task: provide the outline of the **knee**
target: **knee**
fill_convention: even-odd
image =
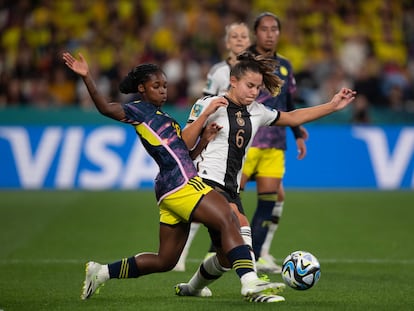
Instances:
[[[157,263],[158,269],[156,269],[160,272],[166,272],[172,270],[175,266],[178,261],[178,259],[176,260],[174,260],[170,258],[162,257],[158,257],[158,265]]]
[[[160,266],[160,272],[166,272],[172,270],[175,266],[177,262],[175,261],[163,261]]]
[[[208,229],[212,244],[217,248],[221,248],[222,247],[221,240],[221,233],[219,231],[215,230],[208,228],[210,229]]]

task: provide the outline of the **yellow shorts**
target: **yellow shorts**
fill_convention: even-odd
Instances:
[[[279,149],[271,148],[262,149],[254,147],[250,147],[248,150],[243,168],[243,174],[244,174],[250,177],[256,176],[259,177],[283,178],[285,171],[285,154],[284,150]]]
[[[181,189],[164,198],[159,204],[160,214],[160,222],[170,225],[174,225],[183,222],[188,222],[191,220],[191,216],[194,210],[203,196],[211,191],[213,189],[203,182],[199,176],[193,178]]]

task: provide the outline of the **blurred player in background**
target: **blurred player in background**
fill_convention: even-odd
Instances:
[[[279,288],[280,284],[260,280],[254,270],[254,262],[249,248],[244,242],[240,234],[239,225],[226,199],[202,181],[198,175],[188,150],[188,145],[183,138],[179,124],[167,114],[162,111],[161,106],[167,101],[167,82],[165,74],[156,64],[142,64],[130,71],[118,87],[123,94],[139,93],[142,100],[122,104],[117,102],[108,103],[97,89],[86,61],[80,53],[78,60],[69,53],[63,53],[63,60],[70,69],[81,76],[96,107],[101,114],[116,120],[132,125],[146,150],[158,164],[160,170],[155,181],[155,191],[160,213],[159,240],[159,248],[157,253],[145,252],[104,265],[91,261],[86,264],[86,274],[81,296],[82,299],[89,299],[108,279],[120,279],[135,278],[154,273],[169,271],[176,265],[187,239],[191,221],[202,223],[208,228],[212,240],[217,250],[217,262],[228,270],[233,268],[240,278],[242,295],[247,299],[257,301],[257,296],[272,300],[272,296],[262,292],[275,288]],[[215,110],[228,103],[223,100],[208,108]],[[209,290],[201,288],[192,295],[208,295]]]
[[[230,69],[237,61],[237,56],[242,52],[249,47],[251,43],[250,39],[249,28],[245,23],[233,23],[225,27],[225,38],[224,38],[226,50],[228,51],[228,57],[224,60],[212,66],[207,76],[207,82],[203,92],[204,95],[222,95],[226,93],[229,87]],[[193,240],[201,224],[193,222],[191,225],[189,236],[185,247],[177,264],[174,269],[176,271],[185,271],[185,265],[189,250]],[[207,256],[211,255],[215,251],[213,246],[211,245],[209,250]]]
[[[257,260],[256,265],[258,271],[270,273],[281,273],[281,268],[276,263],[274,257],[270,254],[269,250],[283,210],[285,195],[282,179],[285,173],[286,128],[281,126],[260,128],[253,141],[251,147],[248,151],[240,186],[243,191],[249,179],[255,179],[257,190],[257,206],[251,223],[254,252]],[[269,107],[281,111],[291,111],[295,109],[293,101],[293,94],[296,88],[296,83],[294,78],[291,64],[287,59],[276,52],[281,29],[280,19],[272,13],[266,12],[259,15],[256,19],[253,28],[256,42],[248,49],[253,53],[264,56],[274,58],[279,64],[274,74],[284,81],[283,85],[277,90],[276,94],[271,94],[264,89],[256,100]],[[308,136],[307,131],[302,127],[296,126],[291,128],[296,140],[298,159],[303,159],[306,154],[305,140]]]

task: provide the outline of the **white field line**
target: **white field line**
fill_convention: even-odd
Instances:
[[[377,258],[361,259],[356,259],[344,258],[338,259],[333,258],[329,259],[323,259],[319,260],[321,264],[327,263],[354,264],[401,264],[414,265],[414,259],[381,259]],[[54,259],[0,259],[0,265],[21,264],[85,264],[88,260],[72,259]],[[197,263],[201,263],[202,258],[188,258],[186,262]],[[102,260],[100,259],[97,261],[106,263],[115,261],[114,259],[108,260]],[[280,258],[275,260],[280,263],[284,260]],[[96,258],[91,260],[97,260]]]

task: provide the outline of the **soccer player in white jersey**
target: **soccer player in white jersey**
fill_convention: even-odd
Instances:
[[[242,192],[248,180],[254,180],[256,184],[257,198],[257,206],[251,220],[252,242],[256,260],[256,267],[258,271],[268,273],[280,273],[281,269],[269,251],[276,231],[283,213],[285,197],[285,193],[283,185],[283,178],[285,174],[285,153],[287,149],[287,129],[281,126],[271,127],[263,126],[257,132],[247,153],[240,185]],[[264,12],[255,19],[253,30],[255,42],[248,50],[257,55],[273,58],[278,61],[279,65],[273,73],[285,82],[276,95],[264,91],[260,93],[256,100],[271,108],[281,111],[290,111],[295,109],[294,96],[296,89],[296,83],[293,72],[293,68],[289,60],[276,51],[281,32],[281,24],[279,18],[270,12]],[[309,135],[303,126],[291,127],[300,161],[308,154],[305,141]]]
[[[247,220],[240,203],[239,190],[241,171],[247,150],[260,126],[297,126],[315,120],[342,109],[354,100],[356,93],[352,90],[345,88],[341,89],[329,102],[321,105],[284,112],[269,108],[255,101],[260,91],[264,87],[273,95],[281,85],[283,81],[273,73],[278,61],[260,56],[255,56],[248,51],[238,56],[238,62],[231,68],[229,91],[223,96],[207,96],[200,99],[193,105],[187,126],[182,132],[188,146],[194,146],[192,150],[195,164],[199,175],[205,182],[223,194],[229,201],[242,226]],[[228,270],[221,265],[217,254],[204,259],[200,266],[188,283],[180,283],[175,286],[177,296],[196,296],[202,289],[206,290],[207,286]],[[217,133],[214,139],[207,139],[203,133],[204,128],[216,129]],[[226,107],[221,107],[216,110],[209,109],[209,105],[216,105],[224,101],[228,103]],[[261,301],[267,298],[259,295],[250,301]],[[248,231],[242,238],[249,244],[246,238]],[[280,296],[279,301],[284,301],[284,297]]]
[[[212,66],[207,75],[207,81],[203,91],[203,95],[222,95],[227,92],[229,85],[230,68],[237,62],[237,56],[242,52],[249,47],[251,43],[250,39],[249,28],[245,23],[233,23],[225,27],[225,45],[228,52],[228,57],[224,60]],[[187,257],[193,240],[200,226],[200,223],[193,222],[191,225],[190,231],[187,242],[177,264],[174,269],[176,271],[185,271]],[[214,252],[214,248],[211,244],[208,254],[209,255]]]

